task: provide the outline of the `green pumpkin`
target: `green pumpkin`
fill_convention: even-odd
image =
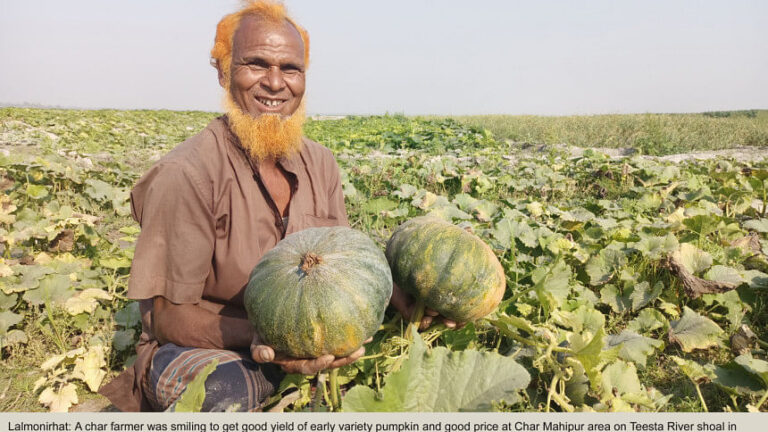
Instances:
[[[469,322],[482,317],[495,310],[502,298],[505,290],[505,276],[502,266],[489,246],[476,236],[448,222],[429,216],[422,216],[407,221],[397,228],[388,242],[386,249],[386,256],[391,268],[394,281],[398,286],[428,307],[435,310],[445,317],[458,322]]]
[[[392,277],[385,256],[375,243],[363,233],[344,227],[310,228],[287,236],[265,255],[252,271],[245,293],[244,302],[249,319],[264,342],[279,352],[298,358],[315,358],[328,353],[338,357],[349,355],[358,349],[364,341],[375,333],[381,324],[392,292]]]

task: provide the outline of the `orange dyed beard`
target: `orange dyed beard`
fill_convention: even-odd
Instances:
[[[233,100],[228,91],[225,95],[224,103],[231,130],[239,139],[242,146],[252,158],[258,161],[269,159],[276,160],[282,157],[290,157],[300,152],[302,147],[303,125],[305,121],[305,104],[303,99],[298,108],[290,117],[284,118],[277,114],[262,114],[257,119],[242,111]]]

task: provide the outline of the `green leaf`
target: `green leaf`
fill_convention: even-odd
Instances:
[[[176,412],[200,412],[206,396],[205,386],[205,382],[210,374],[214,372],[218,364],[218,360],[214,359],[203,368],[187,386],[176,403],[172,406],[172,410]]]
[[[647,281],[644,281],[634,285],[631,289],[632,290],[628,297],[631,304],[631,310],[636,311],[655,300],[661,293],[664,287],[662,282],[657,282],[652,289]]]
[[[0,310],[7,310],[13,307],[17,302],[18,298],[18,294],[6,294],[0,290]]]
[[[116,196],[116,193],[113,187],[109,184],[103,181],[96,179],[88,179],[84,182],[88,185],[85,190],[85,194],[96,200],[102,201],[106,200],[110,200]]]
[[[704,271],[712,265],[712,257],[709,253],[702,251],[689,243],[684,243],[680,245],[679,258],[686,270],[693,274],[696,274]]]
[[[663,258],[667,254],[673,252],[678,249],[679,245],[677,239],[674,234],[670,233],[665,236],[650,236],[642,237],[640,241],[633,244],[633,247],[642,253],[647,258],[653,260],[658,260]]]
[[[742,354],[733,361],[747,371],[757,376],[762,380],[764,387],[768,388],[768,362],[753,358],[751,354]]]
[[[684,352],[690,352],[696,349],[705,349],[719,344],[719,336],[724,332],[718,325],[711,320],[700,315],[686,306],[683,311],[683,314],[680,320],[672,322],[669,334],[669,338],[670,342],[679,344]]]
[[[63,303],[74,295],[74,290],[71,279],[67,275],[55,274],[51,274],[40,280],[38,288],[28,290],[24,293],[23,298],[27,303],[34,305],[40,305],[48,303]]]
[[[405,411],[433,412],[438,411],[488,411],[493,401],[503,400],[511,404],[518,400],[517,392],[527,387],[530,381],[530,377],[527,371],[513,360],[493,352],[479,352],[472,349],[453,353],[444,347],[436,347],[428,350],[421,338],[414,330],[410,354],[401,369],[386,376],[381,394],[377,396],[374,390],[365,386],[356,386],[349,390],[343,400],[342,406],[345,411],[360,412]]]
[[[470,215],[460,210],[456,207],[452,205],[445,205],[443,206],[435,207],[431,209],[428,213],[429,215],[437,217],[447,221],[451,222],[455,219],[467,220],[472,218]]]
[[[705,279],[721,282],[725,282],[739,285],[745,281],[739,272],[739,271],[731,267],[719,265],[715,265],[708,270],[704,276]]]
[[[612,285],[607,285],[600,290],[600,299],[603,304],[610,306],[613,311],[619,313],[631,309],[631,302],[626,294],[622,295],[616,286],[611,284]]]
[[[576,333],[572,333],[568,340],[574,353],[574,357],[581,363],[593,389],[597,390],[600,379],[600,371],[604,365],[616,359],[618,355],[618,347],[611,350],[603,350],[604,344],[604,340],[606,335],[604,329],[600,328],[589,340],[589,333],[580,334]]]
[[[638,394],[642,392],[643,388],[637,375],[637,371],[634,364],[618,360],[606,367],[602,372],[601,381],[603,398],[610,398],[615,395],[620,396],[627,394]]]
[[[659,310],[648,308],[640,311],[637,317],[628,323],[627,329],[634,332],[647,334],[659,329],[665,330],[670,327],[667,319]]]
[[[491,234],[496,241],[505,249],[511,249],[515,244],[515,239],[519,240],[521,243],[530,248],[536,247],[537,242],[537,238],[532,228],[524,221],[516,221],[505,217],[495,223]]]
[[[379,197],[368,201],[362,205],[362,210],[368,213],[371,213],[375,215],[379,215],[383,212],[392,210],[398,207],[398,203],[386,197]]]
[[[119,257],[113,256],[112,257],[100,259],[99,264],[103,267],[115,270],[122,268],[129,268],[131,265],[131,259],[124,256]]]
[[[758,220],[750,220],[744,223],[744,228],[755,231],[763,233],[768,233],[768,219],[762,218]]]
[[[468,323],[463,328],[456,330],[450,330],[444,331],[441,335],[441,339],[449,349],[456,351],[464,350],[473,347],[477,339],[475,328],[473,323]]]
[[[534,289],[542,306],[547,314],[561,305],[566,299],[570,293],[569,282],[571,270],[562,258],[558,258],[553,264],[547,266],[539,267],[533,271],[531,277],[534,283]]]
[[[742,273],[745,282],[749,284],[750,288],[757,289],[764,289],[768,288],[768,274],[762,272],[757,270],[747,270]]]
[[[602,313],[595,309],[590,305],[582,305],[573,311],[567,311],[560,309],[552,312],[552,318],[554,322],[562,326],[570,328],[575,332],[580,333],[585,330],[595,333],[605,325],[605,317]]]
[[[133,327],[140,322],[141,318],[139,304],[140,303],[135,301],[127,304],[121,309],[116,312],[114,316],[114,319],[117,324],[127,328]]]
[[[586,265],[585,270],[590,278],[590,284],[594,286],[605,284],[612,278],[613,274],[619,270],[627,264],[627,259],[625,254],[620,250],[612,248],[606,248],[601,250],[598,254],[590,258]]]
[[[48,267],[37,265],[29,265],[25,266],[20,265],[12,267],[15,273],[21,277],[16,280],[17,276],[11,276],[0,280],[0,287],[5,294],[10,294],[19,292],[23,292],[27,290],[37,288],[40,284],[40,280],[48,274],[53,273],[52,269]]]
[[[28,184],[26,188],[26,195],[33,199],[42,199],[46,198],[49,194],[47,186],[43,185]]]
[[[663,342],[655,339],[649,338],[627,330],[623,330],[619,335],[608,335],[605,341],[607,350],[620,345],[619,357],[625,360],[634,362],[640,365],[644,368],[646,364],[647,357],[653,354],[655,350],[663,345]]]
[[[683,373],[692,381],[698,384],[710,381],[715,378],[714,366],[710,364],[702,365],[694,361],[681,358],[677,356],[669,356],[670,359],[674,361]]]
[[[765,385],[760,378],[749,372],[742,366],[732,362],[722,366],[713,366],[713,376],[712,381],[721,388],[729,393],[739,395],[753,395],[764,394]]]
[[[19,323],[23,319],[23,315],[17,314],[7,310],[2,310],[4,311],[0,311],[0,335],[4,334],[13,326]]]
[[[391,194],[402,199],[407,199],[412,197],[418,192],[417,188],[409,184],[401,184],[400,190],[396,191]]]

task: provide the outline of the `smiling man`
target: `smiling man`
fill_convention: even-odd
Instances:
[[[182,143],[157,162],[137,183],[131,193],[132,215],[141,227],[131,268],[128,297],[140,301],[142,328],[135,364],[99,391],[123,411],[167,410],[172,407],[194,376],[215,359],[219,365],[206,381],[205,411],[256,410],[276,389],[285,372],[311,375],[321,370],[340,367],[355,361],[364,353],[363,347],[343,359],[328,355],[313,359],[289,358],[262,344],[248,320],[242,303],[250,272],[260,259],[286,235],[310,227],[348,225],[338,165],[329,149],[303,137],[305,78],[309,57],[309,34],[286,15],[283,5],[266,0],[258,0],[223,18],[218,24],[211,60],[225,94],[226,115],[216,118],[201,132]],[[414,301],[395,285],[390,303],[405,317],[410,316]],[[430,310],[420,323],[424,329],[437,314]]]
[[[137,183],[131,193],[132,212],[142,229],[136,245],[127,297],[140,300],[143,328],[134,365],[101,390],[120,411],[168,410],[198,372],[215,359],[219,365],[206,382],[206,399],[202,410],[255,410],[273,392],[285,372],[309,374],[350,363],[362,355],[363,348],[345,358],[294,359],[285,357],[260,343],[243,310],[243,294],[251,269],[286,235],[309,227],[348,225],[338,167],[329,149],[303,137],[305,78],[310,43],[307,33],[287,16],[282,5],[267,1],[255,1],[219,21],[211,63],[217,68],[219,82],[225,91],[226,115],[213,120],[203,131],[185,141],[157,162]]]

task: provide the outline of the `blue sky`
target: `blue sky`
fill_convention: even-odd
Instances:
[[[312,42],[311,65],[308,74],[308,112],[326,114],[370,114],[383,113],[428,114],[582,114],[648,112],[690,112],[768,107],[768,1],[508,1],[394,0],[382,1],[286,0],[289,11],[309,30]],[[0,1],[0,103],[29,103],[87,108],[127,108],[220,110],[221,96],[214,70],[207,62],[217,21],[239,4],[232,0],[70,0]]]

